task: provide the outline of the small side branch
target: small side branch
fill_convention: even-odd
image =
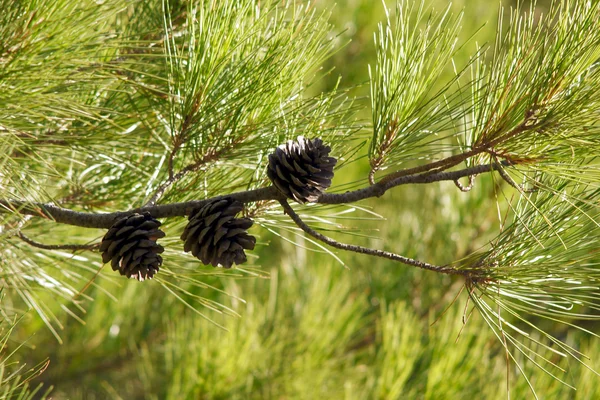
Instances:
[[[154,206],[158,200],[168,188],[192,172],[196,172],[208,163],[217,160],[225,151],[230,150],[240,142],[241,138],[236,141],[232,142],[229,147],[218,149],[213,149],[209,151],[201,158],[185,167],[176,173],[174,173],[173,166],[174,158],[180,146],[179,145],[174,148],[169,157],[168,166],[168,179],[159,186],[144,207],[149,206]]]
[[[77,245],[77,244],[54,245],[50,245],[38,242],[31,239],[21,232],[18,232],[17,235],[20,239],[31,246],[47,250],[67,250],[76,251],[81,250],[94,251],[99,248],[99,243]]]
[[[465,187],[458,179],[454,181],[454,183],[460,191],[464,192],[468,192],[473,188],[474,184],[474,176],[472,175],[471,174],[468,178],[469,183]]]
[[[285,212],[292,219],[297,226],[301,228],[304,232],[318,240],[338,249],[384,258],[400,262],[412,266],[428,270],[446,274],[469,276],[466,271],[459,270],[446,266],[438,266],[416,260],[393,253],[360,246],[341,243],[322,234],[314,230],[307,225],[285,200],[279,200]]]
[[[439,172],[428,172],[416,175],[402,176],[386,182],[380,181],[374,185],[361,189],[339,194],[333,194],[325,193],[318,199],[318,203],[331,204],[351,203],[371,197],[381,197],[386,191],[395,187],[407,184],[425,184],[443,181],[455,181],[463,177],[474,176],[484,173],[498,170],[503,166],[508,164],[504,163],[498,164],[485,164],[472,167],[461,170],[447,172],[443,171]]]
[[[483,143],[477,144],[470,150],[463,153],[454,155],[428,164],[421,165],[416,167],[398,171],[385,176],[381,179],[379,183],[387,183],[405,176],[412,176],[416,174],[445,170],[455,166],[467,159],[487,151],[492,148],[513,138],[516,136],[528,131],[535,131],[539,126],[535,124],[531,124],[531,120],[527,118],[523,122],[508,132],[497,136],[490,135],[495,138]]]
[[[174,158],[179,148],[178,146],[174,146],[168,157],[168,164],[167,168],[169,177],[168,180],[169,181],[173,180],[174,176]]]
[[[371,185],[375,185],[376,183],[375,178],[375,174],[377,170],[375,167],[372,167],[370,171],[368,176],[368,180]]]
[[[170,167],[169,172],[169,178],[158,187],[152,196],[148,201],[146,205],[151,206],[155,205],[157,201],[164,193],[170,186],[185,176],[191,170],[183,170],[173,175]]]
[[[157,201],[164,193],[170,186],[177,182],[184,177],[189,173],[198,170],[205,163],[204,159],[197,162],[189,165],[184,168],[176,174],[173,173],[172,158],[169,158],[169,178],[158,187],[155,192],[152,196],[148,201],[146,205],[151,206],[155,205]]]
[[[534,188],[526,188],[522,185],[517,184],[507,172],[501,167],[500,167],[496,170],[498,170],[499,174],[505,182],[506,182],[511,186],[516,189],[520,192],[527,193],[532,193],[536,191],[538,189]]]

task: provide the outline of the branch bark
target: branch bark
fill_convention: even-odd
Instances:
[[[297,226],[301,228],[304,232],[318,240],[338,249],[384,258],[400,262],[404,264],[440,273],[455,275],[469,276],[468,272],[447,266],[438,266],[382,250],[378,250],[356,245],[341,243],[318,232],[309,227],[291,207],[286,200],[279,200],[285,212],[292,219]]]
[[[204,156],[193,163],[188,165],[176,173],[174,173],[173,166],[174,158],[181,145],[177,145],[170,154],[168,164],[168,179],[159,186],[144,207],[149,206],[154,206],[167,189],[190,173],[195,172],[204,166],[208,163],[218,159],[224,152],[236,146],[243,138],[241,137],[234,141],[228,147],[217,149],[212,149],[205,154]]]
[[[45,218],[61,223],[88,228],[100,228],[107,229],[111,227],[115,221],[135,213],[149,212],[154,218],[182,217],[190,214],[192,210],[205,204],[210,201],[225,197],[231,197],[243,203],[270,200],[285,200],[280,192],[273,186],[223,195],[208,199],[160,205],[150,205],[129,210],[109,213],[92,213],[69,210],[50,203],[46,204],[21,201],[0,199],[0,212],[10,211],[33,216]],[[365,188],[338,194],[332,193],[323,194],[317,202],[323,204],[335,204],[352,203],[369,198],[382,196],[386,191],[394,187],[406,184],[424,184],[442,181],[455,181],[460,178],[492,171],[496,171],[509,163],[500,164],[485,164],[450,172],[428,172],[420,174],[402,176],[386,181],[382,181]]]
[[[76,244],[54,245],[50,245],[35,241],[27,236],[21,232],[18,232],[17,235],[20,239],[31,246],[47,250],[73,250],[71,251],[86,250],[92,251],[98,249],[100,245],[99,243],[85,244]]]
[[[398,171],[385,176],[378,182],[383,183],[389,182],[404,176],[409,176],[426,172],[433,172],[445,170],[459,164],[467,159],[490,150],[496,146],[522,133],[529,131],[536,130],[539,125],[530,124],[531,119],[527,118],[524,121],[508,132],[497,136],[495,138],[483,143],[475,145],[471,150],[442,159],[428,164],[422,165],[416,167]]]

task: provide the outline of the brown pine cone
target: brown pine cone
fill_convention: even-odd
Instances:
[[[287,197],[300,203],[315,202],[319,197],[331,184],[331,180],[334,176],[333,169],[337,162],[336,158],[328,156],[331,150],[330,146],[325,146],[320,138],[316,138],[312,140],[299,136],[296,141],[290,141],[278,147],[273,154],[269,155],[269,163],[267,171],[267,175],[279,191]]]
[[[230,268],[234,264],[243,264],[247,259],[244,250],[253,250],[257,239],[246,232],[254,222],[248,218],[234,218],[244,208],[242,203],[229,197],[216,200],[194,210],[189,217],[189,222],[181,236],[184,243],[184,252],[190,252],[204,264],[216,266],[221,265],[226,268]]]
[[[155,241],[165,236],[164,232],[158,229],[162,222],[153,218],[148,212],[142,214],[134,214],[117,221],[108,231],[102,240],[100,250],[104,263],[111,261],[112,270],[118,270],[120,274],[141,281],[152,278],[162,264],[162,257],[158,254],[163,252],[164,248]]]

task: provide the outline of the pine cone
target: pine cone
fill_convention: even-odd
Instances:
[[[162,264],[162,257],[158,254],[163,252],[164,248],[155,241],[165,236],[164,232],[158,229],[162,223],[154,218],[147,211],[143,214],[134,214],[119,220],[108,230],[101,243],[100,250],[104,264],[110,260],[113,271],[119,270],[120,274],[141,281],[152,278]]]
[[[257,239],[246,232],[254,222],[248,218],[234,218],[243,208],[243,204],[229,197],[210,202],[202,207],[193,210],[189,217],[189,222],[181,236],[184,243],[184,252],[190,252],[205,265],[211,264],[215,267],[220,264],[226,268],[230,268],[234,264],[242,264],[247,260],[244,250],[253,250]]]
[[[269,155],[269,163],[267,171],[267,175],[279,191],[287,197],[295,200],[300,203],[315,202],[319,197],[331,184],[331,180],[334,176],[333,169],[338,161],[333,157],[328,157],[331,147],[323,145],[322,139],[316,138],[311,140],[299,135],[296,141],[290,141],[278,147],[273,154]]]

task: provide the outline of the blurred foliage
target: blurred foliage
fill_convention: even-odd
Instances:
[[[48,360],[44,360],[31,368],[25,363],[20,362],[15,355],[21,349],[21,345],[13,346],[9,343],[14,329],[21,319],[14,310],[4,309],[3,314],[0,318],[0,399],[10,399],[14,398],[30,400],[36,398],[44,399],[52,389],[52,387],[45,387],[41,382],[36,385],[31,385],[31,381],[45,371],[48,365]],[[3,290],[0,289],[0,302],[4,297]]]
[[[54,287],[55,292],[34,294],[44,309],[36,315],[29,312],[16,326],[14,316],[5,316],[0,369],[1,395],[8,398],[22,388],[10,379],[15,359],[26,365],[39,365],[48,359],[50,364],[42,375],[24,374],[32,380],[26,388],[52,388],[52,399],[257,399],[268,398],[311,399],[315,398],[380,399],[517,398],[531,398],[528,379],[542,398],[600,398],[597,376],[580,364],[571,365],[568,382],[576,391],[552,378],[523,356],[517,360],[521,368],[509,361],[500,342],[461,292],[463,281],[364,256],[344,257],[348,270],[293,229],[272,231],[255,227],[253,233],[259,235],[258,257],[247,271],[215,273],[190,262],[175,249],[168,255],[173,264],[164,266],[165,280],[143,283],[120,280],[108,272],[94,276],[99,263],[87,255],[37,253],[30,268],[37,271],[57,265],[57,259],[65,260],[82,273],[67,276],[68,285]],[[450,183],[399,188],[380,199],[361,203],[361,207],[384,217],[360,220],[361,233],[353,241],[441,264],[463,257],[485,245],[500,224],[494,202],[499,182],[483,176],[469,194],[461,193]],[[308,91],[316,93],[337,87],[340,74],[345,87],[355,86],[354,94],[368,96],[368,66],[376,61],[374,34],[385,16],[382,4],[368,0],[339,0],[329,20],[334,49],[346,44],[326,60],[322,71],[334,70],[312,84]],[[89,181],[85,192],[66,202],[86,208],[93,199],[101,209],[116,197],[131,196],[130,203],[147,198],[148,190],[125,191],[118,181],[133,178],[117,166],[119,147],[135,146],[141,140],[161,142],[160,136],[127,136],[118,134],[105,138],[107,148],[117,143],[112,162],[98,163],[98,170],[78,177]],[[464,10],[462,34],[478,31],[468,44],[493,42],[498,10],[488,2],[463,0],[453,3],[453,11]],[[548,322],[544,328],[589,357],[591,367],[600,368],[600,339]],[[200,297],[207,309],[204,319],[164,289],[169,279],[188,284],[186,293]],[[181,104],[167,103],[157,90],[156,100],[141,111],[152,129],[160,127],[153,110],[194,107],[183,95]],[[133,27],[164,23],[155,17],[162,9],[146,5],[142,14],[115,14]],[[165,160],[162,153],[135,160],[124,160],[148,179],[144,185],[156,179],[154,167]],[[334,187],[365,179],[369,172],[369,163],[351,163],[335,181]],[[116,96],[91,105],[78,124],[94,124],[103,134],[113,129],[91,112],[123,98]],[[169,72],[159,66],[138,85],[161,90],[177,90],[168,84]],[[76,236],[81,232],[69,227],[54,228],[42,223],[28,228],[40,233],[37,239]],[[61,179],[73,165],[34,152],[30,154],[51,164],[49,179]],[[261,146],[256,145],[230,155],[231,170],[252,176],[251,168],[239,168],[234,164]],[[71,65],[55,65],[44,74],[86,73],[78,59]],[[302,104],[293,125],[303,130],[302,113],[308,110],[328,118],[338,116]],[[37,113],[48,100],[40,96],[28,111],[26,103],[13,100],[21,112]],[[32,304],[25,299],[3,299],[3,308]],[[105,175],[115,178],[113,189],[94,185]],[[69,309],[54,299],[80,293]],[[256,88],[249,84],[233,102],[244,110],[245,92]],[[12,240],[12,258],[19,259],[24,243]],[[51,286],[54,273],[30,278]],[[139,129],[129,116],[122,116],[121,127]],[[166,231],[179,232],[184,222],[167,222]],[[181,191],[198,184],[202,178],[183,180]],[[165,198],[178,201],[192,195],[175,191]],[[152,53],[137,57],[128,68],[142,68],[141,63]],[[599,329],[597,322],[579,321],[590,332]],[[268,91],[264,91],[265,115],[272,111]],[[95,239],[102,234],[95,232],[79,237],[82,243]],[[218,192],[221,175],[215,174],[210,189]],[[299,81],[284,79],[291,94]],[[199,130],[212,126],[210,121],[196,121]],[[107,71],[107,81],[93,84],[118,84]],[[464,64],[470,51],[454,55]],[[24,136],[23,147],[34,148],[35,143]],[[444,10],[448,2],[434,1],[437,10]],[[358,224],[349,218],[339,223],[344,227]],[[545,337],[534,337],[543,353]],[[19,192],[26,193],[33,182],[26,181]],[[266,217],[258,223],[267,229],[271,220]],[[182,82],[195,76],[176,73]],[[85,154],[89,162],[98,162],[95,154]],[[78,188],[82,183],[74,176],[71,187]],[[233,128],[248,124],[237,120],[231,122]],[[175,119],[164,124],[175,126],[183,122]],[[27,73],[39,73],[35,62]],[[35,114],[24,121],[35,125]],[[331,5],[323,0],[316,5],[323,8]],[[51,34],[57,44],[66,39]],[[11,174],[9,166],[3,165],[3,174]],[[276,126],[282,120],[272,119],[269,126]],[[218,107],[218,99],[204,107]],[[74,154],[87,152],[82,148],[74,148]],[[249,57],[247,69],[257,61]],[[191,276],[202,281],[182,281]],[[4,255],[3,268],[11,263]],[[295,46],[284,51],[300,51]]]

